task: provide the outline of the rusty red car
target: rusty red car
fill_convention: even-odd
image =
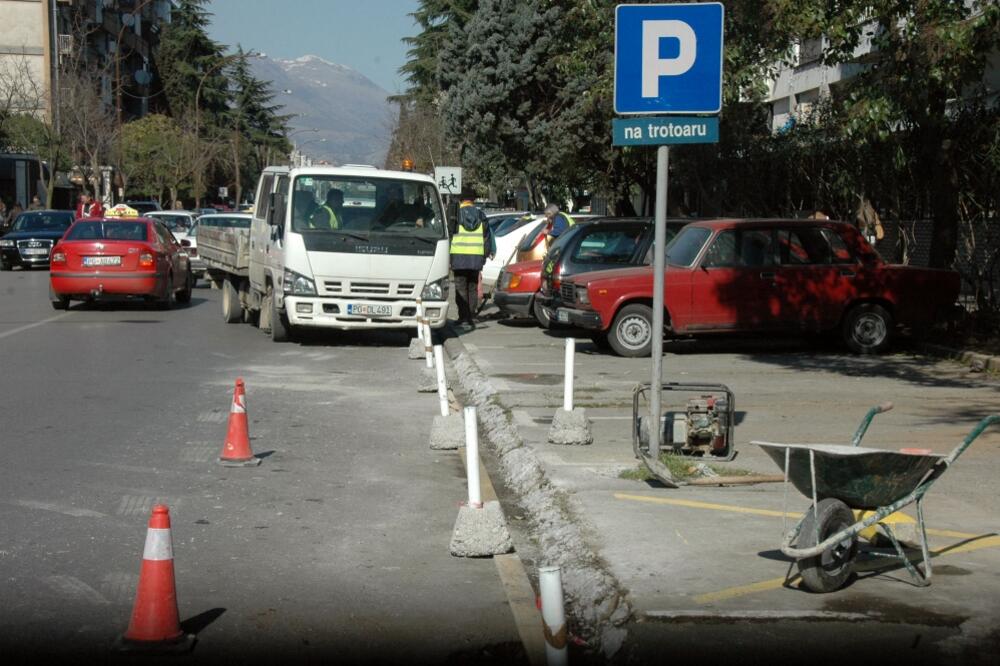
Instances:
[[[112,219],[83,219],[74,223],[51,251],[50,300],[54,309],[66,309],[71,300],[91,301],[109,298],[136,298],[157,303],[161,308],[168,309],[178,302],[190,302],[193,284],[189,259],[182,244],[159,222],[145,218],[116,218]]]
[[[541,304],[537,298],[541,284],[542,260],[530,260],[509,264],[502,270],[495,290],[492,297],[496,305],[506,313],[515,315],[532,316],[542,325],[546,325],[547,319],[541,309]]]
[[[860,354],[884,352],[899,327],[922,328],[955,305],[961,283],[956,271],[887,264],[852,224],[837,221],[772,219],[760,220],[718,219],[689,223],[667,247],[665,279],[665,332],[677,336],[732,332],[838,332],[850,350]],[[610,347],[621,356],[644,356],[650,354],[652,334],[653,270],[649,266],[579,274],[561,285],[562,304],[556,313],[557,321],[588,329],[596,344]]]

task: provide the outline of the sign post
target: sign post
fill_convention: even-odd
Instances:
[[[640,118],[617,118],[613,120],[613,145],[657,145],[657,160],[654,235],[654,293],[651,350],[652,357],[649,432],[649,456],[659,458],[661,426],[666,224],[669,177],[669,144],[712,143],[718,141],[718,114],[721,110],[722,90],[723,5],[718,2],[707,3],[620,5],[616,8],[614,101],[615,111],[618,115],[647,116]],[[653,117],[649,114],[685,114],[681,116]]]

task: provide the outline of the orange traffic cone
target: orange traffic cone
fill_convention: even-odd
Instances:
[[[149,521],[137,593],[127,631],[117,642],[118,649],[125,651],[162,652],[177,652],[190,650],[196,637],[184,633],[180,628],[174,576],[169,510],[165,505],[155,505]]]
[[[249,440],[246,407],[245,387],[242,378],[237,378],[233,398],[228,424],[228,429],[223,449],[218,461],[221,465],[235,467],[246,467],[259,465],[262,460],[253,455]]]

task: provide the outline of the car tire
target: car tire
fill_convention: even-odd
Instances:
[[[551,329],[553,323],[551,318],[546,313],[536,296],[532,301],[532,312],[535,319],[540,326],[545,329]]]
[[[858,549],[856,535],[836,544],[827,550],[815,556],[798,560],[797,564],[804,588],[817,593],[826,593],[836,591],[844,585],[853,573],[853,565]],[[836,498],[826,498],[819,501],[815,509],[810,508],[801,526],[797,543],[797,548],[807,548],[816,545],[817,530],[821,542],[855,523],[854,513],[846,504]]]
[[[891,314],[882,306],[872,303],[862,303],[851,308],[845,316],[842,326],[842,338],[850,350],[858,354],[875,354],[884,351],[889,345],[892,336],[894,323]]]
[[[194,279],[190,271],[188,271],[185,282],[185,286],[181,291],[176,293],[176,299],[178,303],[187,304],[191,301]]]
[[[239,294],[233,281],[229,279],[222,280],[222,308],[223,318],[226,323],[238,323],[243,320],[244,314]]]
[[[56,294],[50,286],[49,293],[50,302],[54,310],[65,310],[69,308],[70,299],[66,296]]]
[[[651,352],[653,310],[650,306],[639,303],[632,303],[621,308],[615,317],[611,327],[608,332],[608,342],[614,352],[623,357],[638,357],[649,356]]]
[[[166,311],[173,309],[176,303],[176,293],[173,287],[173,281],[172,274],[168,274],[166,280],[166,293],[157,302],[158,309]]]

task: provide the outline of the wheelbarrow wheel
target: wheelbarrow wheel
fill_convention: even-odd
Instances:
[[[847,581],[853,572],[853,565],[857,552],[857,537],[853,536],[836,544],[819,555],[798,560],[797,565],[805,588],[813,592],[822,593],[831,592],[841,588]],[[827,498],[819,501],[815,514],[811,507],[803,522],[797,544],[799,548],[808,548],[849,527],[855,523],[854,514],[849,507],[841,501],[834,498]],[[820,541],[816,542],[817,522]]]

